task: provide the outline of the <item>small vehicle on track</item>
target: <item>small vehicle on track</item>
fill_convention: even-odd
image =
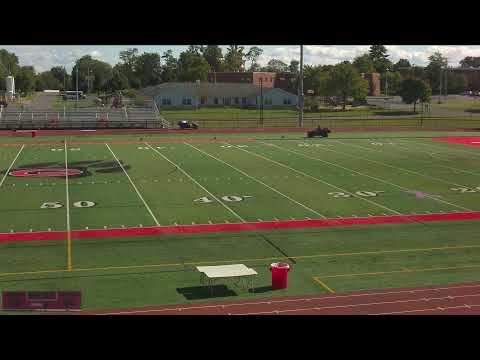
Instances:
[[[326,128],[322,128],[319,126],[315,129],[307,132],[307,136],[310,138],[317,136],[326,137],[328,137],[328,135],[331,131],[330,129]]]

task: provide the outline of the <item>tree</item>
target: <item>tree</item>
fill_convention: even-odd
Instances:
[[[60,82],[54,75],[51,71],[46,71],[39,74],[36,79],[35,86],[35,87],[37,91],[41,91],[49,89],[54,90],[60,89],[61,85],[62,85]]]
[[[439,93],[440,86],[440,82],[443,75],[442,69],[446,68],[448,64],[447,58],[443,56],[440,52],[436,52],[429,57],[429,64],[425,67],[425,71],[426,79],[428,80],[431,87],[435,93]]]
[[[138,48],[130,48],[119,53],[120,62],[123,74],[128,78],[130,86],[137,88],[140,87],[140,81],[136,78],[135,73],[135,67],[138,56]]]
[[[138,80],[141,87],[153,86],[159,84],[161,81],[161,73],[162,71],[160,61],[160,55],[156,53],[150,53],[146,52],[141,55],[136,57],[134,66],[135,70],[134,75]]]
[[[314,66],[310,65],[306,65],[304,68],[304,88],[306,91],[313,90],[314,94],[319,96],[322,95],[327,95],[325,86],[328,75],[329,69],[321,66],[321,65]]]
[[[202,51],[203,56],[210,66],[212,70],[213,71],[217,72],[221,71],[222,67],[223,58],[222,49],[217,45],[209,45],[205,47],[204,47]]]
[[[113,67],[112,74],[112,78],[110,82],[108,83],[108,87],[110,91],[115,91],[124,90],[129,88],[129,82],[127,77],[122,73],[121,69],[118,64]]]
[[[461,67],[467,68],[471,67],[478,68],[480,67],[480,57],[476,57],[468,56],[461,60],[460,63]]]
[[[55,78],[60,82],[61,86],[60,85],[60,90],[64,91],[70,88],[71,84],[71,78],[69,74],[67,73],[65,68],[60,66],[56,66],[51,68],[50,71]]]
[[[326,89],[329,95],[339,96],[342,98],[343,110],[345,110],[348,97],[352,97],[356,100],[364,100],[368,93],[368,81],[364,80],[360,74],[352,64],[348,63],[342,63],[334,66],[329,72],[326,81]]]
[[[15,83],[16,89],[22,92],[27,94],[32,92],[35,90],[36,80],[36,76],[35,71],[33,66],[22,66],[19,70],[15,79]]]
[[[244,46],[234,45],[229,45],[227,52],[224,59],[224,70],[234,72],[240,72],[244,71],[245,58],[244,50]]]
[[[393,65],[392,69],[395,71],[399,71],[401,69],[410,68],[411,66],[410,61],[409,63],[408,59],[399,59],[399,61]]]
[[[72,70],[72,82],[76,85],[77,68],[78,70],[78,84],[79,90],[85,91],[106,91],[110,85],[111,80],[113,77],[113,73],[112,66],[105,62],[92,58],[90,55],[86,55],[77,60]]]
[[[178,77],[180,81],[186,81],[207,80],[208,74],[211,70],[210,66],[203,56],[189,51],[186,51],[181,53],[178,61],[179,71]]]
[[[250,66],[249,71],[257,71],[261,68],[257,61],[260,56],[262,55],[263,51],[264,50],[258,47],[254,46],[248,50],[248,51],[245,56],[246,59],[250,62]]]
[[[369,55],[373,63],[376,72],[381,73],[385,72],[392,67],[392,63],[388,58],[387,50],[385,46],[381,45],[372,45],[369,51]]]
[[[388,84],[388,93],[389,95],[393,95],[397,94],[400,87],[400,84],[402,80],[402,77],[400,73],[396,71],[390,71],[383,74],[381,76],[381,83],[385,85],[386,84]]]
[[[4,49],[0,49],[0,89],[5,90],[6,83],[5,82],[5,78],[9,75],[15,76],[19,70],[19,64],[18,57],[13,53],[11,53]]]
[[[467,90],[468,84],[467,78],[464,74],[458,73],[452,71],[448,71],[447,74],[447,90],[449,93],[458,94],[462,93]]]
[[[431,88],[428,83],[420,79],[409,78],[402,81],[400,86],[399,93],[401,97],[403,102],[407,104],[414,104],[414,113],[416,110],[416,105],[418,101],[423,103],[430,102],[431,98]]]
[[[289,72],[297,74],[298,72],[299,74],[299,61],[297,60],[292,59],[288,68]]]
[[[201,55],[203,51],[203,46],[201,45],[189,45],[188,49],[186,50],[189,52],[191,52],[197,55]]]
[[[278,59],[271,59],[267,64],[267,66],[262,68],[262,71],[271,72],[281,73],[284,72],[288,72],[289,68],[287,64],[282,61]]]
[[[353,64],[357,70],[361,73],[371,73],[375,72],[375,68],[372,59],[369,54],[365,54],[360,56],[359,56],[354,59]]]
[[[161,82],[168,82],[177,81],[178,77],[178,63],[177,59],[173,55],[173,50],[166,50],[161,57],[162,61],[161,72]]]

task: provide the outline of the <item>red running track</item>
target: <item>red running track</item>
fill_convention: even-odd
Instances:
[[[228,302],[200,303],[192,305],[174,305],[126,309],[116,309],[82,312],[86,315],[399,315],[403,314],[438,315],[469,315],[480,314],[480,282],[467,283],[441,286],[379,290],[315,296],[289,297],[252,300],[245,300],[241,302]]]
[[[335,219],[305,220],[272,221],[241,223],[187,225],[146,227],[87,230],[71,231],[71,238],[76,239],[139,236],[166,235],[179,234],[208,233],[231,232],[307,228],[384,224],[395,224],[421,222],[454,221],[469,220],[480,219],[480,212],[468,212],[464,213],[433,214],[415,215],[401,215],[364,217]],[[67,233],[63,231],[41,232],[5,233],[0,233],[0,243],[32,241],[41,240],[62,240],[67,237]]]

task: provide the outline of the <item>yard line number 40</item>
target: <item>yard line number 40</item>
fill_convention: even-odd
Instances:
[[[221,199],[227,202],[239,202],[245,200],[243,199],[254,197],[252,196],[248,196],[228,195],[224,195],[226,196],[222,196]],[[206,197],[203,197],[193,200],[194,202],[203,203],[211,203],[214,201],[209,198],[210,197],[204,196]]]

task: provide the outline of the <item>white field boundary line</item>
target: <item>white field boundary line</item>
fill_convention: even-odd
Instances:
[[[319,161],[342,168],[346,170],[378,181],[398,188],[404,191],[412,193],[414,191],[404,187],[390,182],[379,178],[350,169],[318,158],[314,157],[289,149],[285,149],[277,146],[278,145],[271,144],[271,145],[276,147],[282,150],[291,152],[303,157],[314,160]],[[465,210],[469,212],[475,212],[475,211],[446,201],[430,195],[426,195],[426,197],[439,202],[445,203],[452,206]],[[260,142],[264,144],[270,144],[266,143]]]
[[[246,222],[243,218],[232,209],[224,203],[209,191],[197,181],[189,174],[178,165],[169,159],[163,154],[156,149],[152,147],[149,143],[145,143],[148,147],[154,151],[171,164],[173,165],[198,186],[203,190],[206,192],[225,208],[232,214],[242,222]]]
[[[64,142],[65,164],[65,173],[66,195],[66,211],[67,233],[67,270],[70,271],[72,270],[71,251],[71,233],[70,212],[70,208],[69,187],[68,164],[68,159],[67,142],[65,137]]]
[[[480,155],[480,153],[473,152],[456,148],[446,147],[438,146],[421,142],[410,140],[400,140],[407,143],[411,143],[419,145],[421,145],[445,152],[450,152],[454,151],[456,152],[460,152],[473,155]],[[459,145],[466,146],[465,144],[461,144],[446,142],[441,142],[450,145],[454,144]]]
[[[480,294],[469,294],[467,295],[449,296],[433,298],[421,298],[389,301],[353,304],[325,306],[293,309],[277,310],[260,312],[240,314],[234,314],[237,315],[254,315],[280,313],[290,312],[309,311],[315,310],[316,311],[349,308],[364,307],[368,306],[387,305],[408,303],[417,302],[426,302],[434,300],[451,300],[459,298],[474,297],[480,297]]]
[[[477,212],[473,210],[450,202],[449,202],[427,194],[426,197],[433,200],[461,209],[465,210],[469,212]],[[412,192],[413,190],[404,187],[400,185],[395,184],[389,181],[385,180],[369,175],[364,174],[359,172],[356,172],[364,176],[371,177],[369,178],[375,179],[384,183],[389,184],[403,190],[407,192]],[[333,152],[356,158],[363,160],[367,160],[367,159],[356,156],[341,152],[332,150],[324,149],[324,150]],[[326,160],[323,160],[306,155],[302,153],[298,153],[307,158],[324,162]],[[349,171],[355,171],[354,169]],[[293,150],[287,150],[290,151],[295,151]],[[369,160],[372,161],[374,160]],[[461,186],[463,185],[458,185]]]
[[[377,313],[367,314],[370,315],[388,315],[403,314],[407,313],[424,312],[441,311],[457,309],[470,309],[473,307],[480,307],[480,304],[465,304],[463,305],[447,307],[441,307],[422,309],[411,310],[399,311],[389,312]]]
[[[106,147],[107,147],[122,169],[124,173],[127,177],[137,194],[150,214],[154,221],[157,226],[160,226],[160,224],[149,206],[144,199],[134,183],[117,157],[110,147],[107,143],[105,143]]]
[[[328,218],[320,213],[301,203],[293,199],[287,195],[270,186],[245,172],[226,162],[188,143],[183,143],[210,157],[231,168],[247,177],[261,184],[271,190],[291,201],[296,204],[313,213],[320,216],[324,219]]]
[[[392,165],[379,161],[370,159],[365,157],[361,157],[354,155],[353,155],[340,151],[325,149],[326,150],[342,154],[359,159],[366,161],[375,163],[380,165],[385,166],[402,171],[407,172],[437,181],[451,185],[462,187],[468,187],[466,186],[461,184],[455,183],[426,174],[420,173],[415,171]],[[348,145],[338,140],[331,140],[337,142],[343,145]]]
[[[315,177],[302,171],[292,168],[284,164],[259,154],[252,152],[248,151],[244,149],[231,144],[228,144],[238,149],[276,164],[307,177],[324,184],[339,190],[352,196],[356,198],[367,202],[377,207],[381,207],[383,209],[394,213],[398,215],[404,215],[404,214],[377,203],[368,199],[364,198],[337,186]],[[259,142],[263,144],[268,144],[260,141]],[[276,145],[271,144],[275,147]]]
[[[430,288],[432,289],[405,290],[385,292],[343,295],[336,295],[320,297],[278,300],[251,302],[224,304],[220,304],[197,306],[169,308],[160,309],[130,310],[108,313],[103,313],[99,315],[116,315],[140,313],[161,312],[173,311],[196,310],[218,308],[225,308],[238,306],[269,305],[293,302],[306,302],[318,300],[344,299],[367,296],[398,295],[408,293],[437,290],[442,288]],[[454,296],[450,295],[439,298],[425,298],[427,297],[413,299],[384,302],[376,302],[361,304],[357,304],[320,307],[314,307],[304,310],[310,310],[324,308],[353,307],[357,306],[376,305],[405,302],[434,300],[445,299],[451,299],[455,297],[480,296],[480,294],[473,294],[471,295],[463,295]],[[271,312],[260,312],[263,313],[275,313],[278,311],[273,311]],[[454,288],[443,288],[444,289],[456,289]]]
[[[22,151],[24,149],[25,145],[26,144],[23,144],[18,152],[12,162],[8,168],[1,181],[0,182],[0,187],[2,186],[11,169]]]
[[[285,149],[274,144],[262,142],[263,141],[258,141],[261,143],[267,145],[273,146],[281,150],[293,153],[299,156],[303,156],[303,157],[323,162],[332,166],[335,166],[350,172],[354,173],[371,178],[377,180],[376,178],[356,171],[350,169],[337,164],[332,163],[325,160],[320,159],[311,157],[302,153],[299,153],[295,151],[289,149]],[[377,203],[373,201],[356,195],[356,194],[348,192],[350,194],[358,198],[369,202],[377,206],[400,215],[404,215],[403,214],[395,210],[389,208],[383,205]],[[348,191],[343,191],[346,192]]]

